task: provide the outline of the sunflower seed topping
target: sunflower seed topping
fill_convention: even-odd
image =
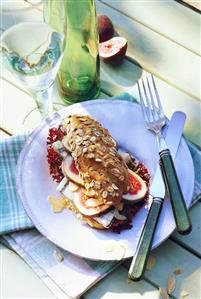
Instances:
[[[89,139],[90,137],[91,136],[87,135],[83,137],[84,142],[85,141]]]
[[[83,149],[83,153],[86,153],[88,149],[89,148],[85,147]]]
[[[102,196],[103,198],[107,198],[108,194],[108,192],[107,191],[103,191]]]
[[[98,189],[102,188],[101,187],[101,182],[97,181],[95,183],[95,187]]]
[[[77,147],[75,151],[76,158],[77,157],[79,157],[81,155],[82,151],[80,147]]]
[[[119,188],[114,184],[112,184],[112,186],[114,190],[118,190]]]
[[[102,136],[102,133],[99,131],[97,131],[93,134],[96,134],[94,135],[98,137]]]
[[[120,181],[124,181],[124,179],[125,179],[123,175],[122,174],[119,178]]]
[[[84,121],[84,124],[89,125],[90,125],[92,121],[89,119],[88,119]]]
[[[95,142],[96,141],[96,137],[94,136],[93,135],[90,139],[91,142]]]
[[[83,140],[82,137],[78,136],[77,135],[76,142],[77,144]]]
[[[89,152],[93,152],[94,151],[96,146],[94,145],[90,145],[88,149]]]
[[[94,185],[95,185],[93,181],[92,182],[91,181],[89,185],[91,186],[89,187],[94,187]]]
[[[97,149],[97,154],[101,156],[105,155],[104,154],[102,151],[98,150]]]
[[[112,193],[114,190],[110,185],[107,189],[108,192]]]
[[[95,161],[97,162],[101,162],[103,161],[99,158],[96,158]]]
[[[74,142],[71,146],[71,150],[74,151],[76,147],[75,143]]]
[[[87,183],[86,182],[85,187],[87,190],[90,189],[90,185],[91,184]]]
[[[112,168],[114,169],[111,169],[111,173],[116,176],[118,177],[120,175],[120,171],[116,168]],[[124,179],[124,178],[123,177],[123,179]]]
[[[95,190],[91,189],[93,190],[90,190],[90,196],[95,196],[96,193]]]
[[[82,129],[78,129],[77,134],[82,137],[83,135],[84,137],[84,131]]]

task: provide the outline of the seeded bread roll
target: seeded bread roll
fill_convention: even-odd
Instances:
[[[128,174],[127,168],[121,157],[117,151],[117,145],[115,141],[111,136],[108,130],[104,128],[96,121],[88,116],[78,115],[70,115],[63,121],[62,126],[67,134],[64,144],[70,150],[80,175],[83,180],[86,191],[85,192],[86,197],[90,197],[97,198],[100,202],[100,204],[106,203],[116,205],[121,201],[123,193],[127,193],[129,189]]]

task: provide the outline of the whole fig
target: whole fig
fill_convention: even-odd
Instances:
[[[99,15],[98,17],[98,21],[99,37],[99,42],[103,42],[108,40],[112,38],[114,34],[114,28],[112,23],[110,19],[110,18],[105,15]]]

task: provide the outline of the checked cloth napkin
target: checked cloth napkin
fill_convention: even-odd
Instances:
[[[75,256],[72,254],[59,248],[40,234],[33,226],[22,205],[17,193],[15,181],[15,171],[18,158],[21,151],[27,138],[27,135],[16,135],[0,142],[0,235],[1,233],[0,241],[7,246],[11,248],[19,254],[43,281],[54,294],[58,298],[78,298],[87,290],[98,281],[115,269],[121,262],[105,262],[93,261]],[[193,159],[195,170],[195,186],[192,204],[201,198],[201,153],[197,147],[188,142],[188,145]],[[134,100],[128,93],[117,98],[132,101]]]

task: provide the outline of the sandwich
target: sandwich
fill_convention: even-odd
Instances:
[[[102,126],[99,122],[87,115],[83,115],[73,114],[66,117],[62,122],[58,128],[51,128],[47,140],[47,158],[51,175],[58,183],[57,189],[65,200],[65,207],[69,209],[76,215],[78,219],[94,228],[101,229],[111,229],[118,232],[124,228],[130,228],[133,216],[145,202],[147,197],[149,182],[149,175],[147,170],[143,164],[138,162],[131,154],[119,149],[117,143],[108,130]]]

